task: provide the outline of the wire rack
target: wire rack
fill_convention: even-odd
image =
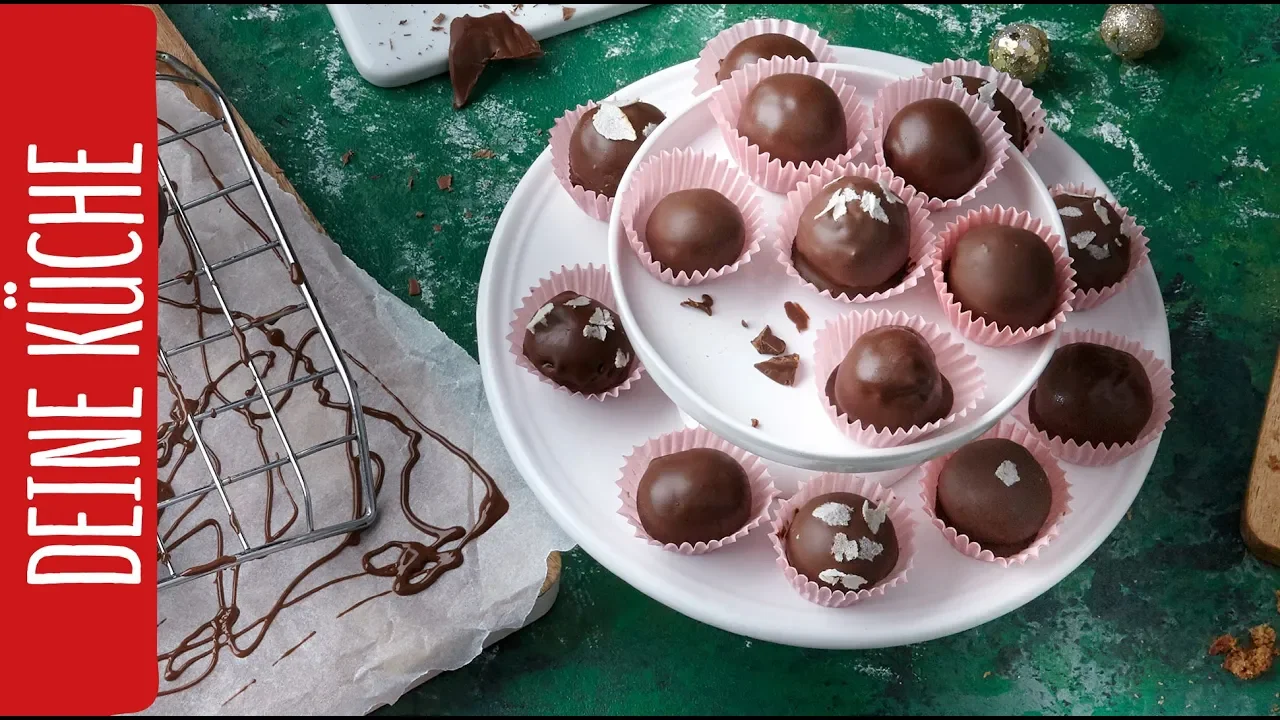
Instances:
[[[233,309],[226,301],[216,275],[264,252],[277,251],[286,262],[281,265],[281,282],[297,287],[303,302],[271,317],[272,323],[287,314],[308,314],[333,365],[269,388],[253,362],[242,361],[255,383],[250,396],[191,415],[181,398],[177,398],[182,420],[193,439],[200,459],[208,472],[209,483],[179,493],[158,503],[159,510],[213,493],[220,499],[234,547],[212,562],[185,568],[177,566],[161,534],[157,531],[158,559],[169,575],[160,572],[159,588],[175,586],[279,551],[368,527],[376,520],[372,466],[358,392],[303,273],[292,272],[298,262],[224,95],[209,80],[168,53],[158,52],[157,83],[167,82],[193,87],[208,94],[218,111],[214,119],[167,135],[158,140],[160,146],[219,129],[235,149],[248,177],[195,199],[181,200],[163,161],[159,162],[159,188],[169,199],[170,213],[182,234],[189,239],[197,262],[196,275],[206,281],[229,329],[169,348],[161,331],[158,352],[159,369],[172,388],[180,387],[172,365],[174,358],[220,340],[242,337],[260,323],[237,323]],[[244,480],[268,474],[288,466],[302,498],[306,532],[256,544],[247,540],[226,487]],[[248,405],[261,400],[282,449],[284,457],[220,478],[201,430],[203,421]],[[196,207],[252,186],[267,216],[270,239],[217,262],[210,262],[186,214]],[[322,380],[336,374],[348,397],[352,432],[300,449],[294,448],[271,398],[295,387]],[[311,490],[298,460],[346,444],[357,461],[361,491],[359,512],[346,521],[316,526]],[[161,280],[159,290],[192,280],[189,274]]]

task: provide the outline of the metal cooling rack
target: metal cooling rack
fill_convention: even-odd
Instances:
[[[198,262],[197,276],[206,279],[230,329],[175,347],[167,347],[163,333],[159,336],[158,365],[173,387],[178,387],[170,360],[205,345],[250,331],[260,323],[237,325],[215,275],[257,255],[274,250],[282,254],[286,262],[281,268],[281,282],[296,286],[304,301],[296,308],[272,315],[271,321],[308,310],[333,366],[268,388],[253,362],[244,362],[255,384],[253,395],[191,416],[184,402],[177,403],[209,475],[209,484],[177,494],[157,505],[162,509],[216,492],[226,513],[226,526],[240,550],[224,549],[224,558],[189,568],[177,567],[158,530],[157,537],[160,562],[170,573],[158,579],[159,588],[173,586],[282,550],[369,527],[376,519],[372,469],[362,409],[356,388],[304,275],[301,283],[294,283],[289,270],[298,261],[250,155],[224,95],[209,80],[168,53],[157,52],[158,64],[167,65],[174,73],[157,70],[157,83],[168,82],[195,87],[208,94],[218,107],[218,118],[168,135],[158,141],[161,146],[220,128],[235,148],[248,177],[195,200],[180,199],[162,160],[159,164],[159,183],[170,202],[170,214],[191,243]],[[250,543],[243,533],[225,488],[233,483],[263,475],[287,465],[291,468],[305,508],[306,533],[259,544]],[[220,478],[200,430],[203,420],[262,400],[286,457]],[[346,390],[356,431],[299,450],[294,448],[270,398],[285,391],[336,374]],[[230,257],[210,263],[186,215],[191,209],[251,186],[265,211],[274,240],[255,246]],[[344,522],[316,527],[311,493],[298,460],[324,450],[343,445],[349,445],[358,460],[362,493],[360,515]],[[188,273],[160,281],[159,290],[191,280]],[[326,409],[317,402],[317,410]]]

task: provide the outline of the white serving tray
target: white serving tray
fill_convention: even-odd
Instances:
[[[573,397],[539,381],[513,362],[506,340],[512,313],[532,285],[562,265],[608,262],[607,225],[584,216],[554,179],[548,152],[542,153],[518,185],[495,230],[480,283],[477,312],[479,356],[489,402],[506,445],[520,471],[548,511],[591,556],[634,587],[690,617],[739,634],[785,644],[825,648],[868,648],[910,644],[963,631],[1013,610],[1049,589],[1084,561],[1115,528],[1141,487],[1158,447],[1158,440],[1114,466],[1095,468],[1064,466],[1072,485],[1072,512],[1064,521],[1061,535],[1028,565],[1006,569],[966,558],[949,546],[919,510],[918,482],[912,474],[892,488],[906,499],[917,522],[917,556],[908,583],[885,595],[841,610],[825,609],[802,600],[781,576],[764,527],[729,548],[695,558],[668,553],[633,537],[632,529],[616,512],[619,505],[615,483],[624,455],[647,438],[684,426],[680,412],[648,376],[618,398],[601,403]],[[1103,328],[1134,338],[1168,362],[1169,338],[1163,303],[1153,271],[1148,266],[1116,297],[1098,309],[1070,315],[1065,328]],[[692,61],[654,74],[616,92],[617,98],[646,100],[673,116],[694,103]],[[1030,161],[1046,185],[1079,181],[1105,191],[1102,181],[1060,138],[1048,131]],[[925,66],[913,60],[868,50],[835,47],[838,61],[897,75],[915,75]],[[812,473],[770,462],[770,468],[784,497]],[[765,249],[751,264],[772,262]]]

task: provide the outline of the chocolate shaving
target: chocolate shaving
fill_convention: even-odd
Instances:
[[[786,343],[772,332],[771,327],[767,325],[751,342],[756,351],[760,354],[778,356],[786,351]]]
[[[464,218],[471,218],[473,215],[471,211],[469,210],[465,210],[463,214]]]
[[[408,190],[413,190],[415,181],[417,175],[417,171],[413,170],[408,178],[407,182],[407,186]]]
[[[563,21],[569,21],[576,13],[576,8],[567,6],[563,6],[562,9],[562,17]]]
[[[788,318],[794,323],[798,331],[803,333],[809,328],[809,315],[799,304],[788,301],[784,303],[784,309]]]
[[[742,320],[740,322],[742,327],[744,328],[748,328],[749,326],[747,322],[748,321]]]
[[[444,21],[446,19],[446,15],[443,13],[439,13],[432,21],[434,25],[441,25]]]
[[[771,358],[754,365],[754,367],[771,380],[785,386],[791,386],[795,378],[799,363],[799,354],[791,354]]]
[[[421,294],[421,287],[419,281],[414,278],[410,278],[408,282],[408,295],[417,297]]]
[[[415,218],[420,219],[424,218],[425,217],[425,213],[421,211],[416,211],[415,214]]]
[[[436,181],[438,188],[442,191],[451,191],[452,185],[452,175],[449,174],[438,176]]]
[[[483,159],[491,159],[495,157],[495,153],[491,150],[486,148],[481,148],[472,153],[472,158]]]
[[[751,424],[752,428],[758,428],[760,425],[759,419],[753,418],[751,420]]]
[[[355,153],[354,154],[354,150],[349,149],[342,154],[341,158],[341,162],[343,166],[347,166],[350,162]]]
[[[445,28],[438,26],[434,26],[429,29],[434,32],[442,32],[446,29]]]
[[[448,56],[449,73],[454,93],[453,108],[460,109],[466,105],[482,71],[491,60],[530,59],[543,57],[543,52],[537,41],[521,26],[504,13],[495,13],[476,18],[466,15],[453,19],[450,25],[451,38]]]
[[[433,227],[433,231],[436,232],[440,232],[442,229],[442,225],[438,224],[434,224]]]
[[[713,313],[712,308],[714,301],[711,295],[703,294],[700,302],[690,298],[680,303],[680,306],[700,310],[708,316],[712,316]]]
[[[403,19],[398,22],[399,23],[397,24],[402,26],[407,24],[408,20],[407,19]]]

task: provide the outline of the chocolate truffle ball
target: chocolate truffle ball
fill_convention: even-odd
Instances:
[[[735,71],[759,61],[779,57],[802,58],[815,63],[816,58],[806,45],[795,39],[782,34],[768,33],[750,37],[735,45],[721,61],[716,76],[717,81],[725,81]]]
[[[708,542],[732,535],[746,525],[751,516],[751,489],[746,472],[736,460],[722,451],[706,448],[696,448],[659,457],[650,462],[638,485],[636,500],[639,519],[646,532],[656,541],[674,544]]]
[[[899,544],[892,522],[887,516],[887,507],[879,507],[863,496],[845,491],[815,496],[798,510],[786,530],[784,549],[788,562],[808,580],[838,591],[849,592],[872,588],[891,574],[898,562]]]
[[[944,270],[944,277],[956,301],[975,316],[1003,328],[1032,328],[1048,322],[1058,304],[1058,288],[1053,253],[1041,237],[1028,230],[997,224],[972,228],[957,242]]]
[[[1074,343],[1058,348],[1031,393],[1029,404],[1029,416],[1033,425],[1053,437],[1098,445],[1122,444],[1135,441],[1146,427],[1153,410],[1153,394],[1150,381],[1143,366],[1133,355],[1118,349],[1091,343]]]
[[[827,394],[839,413],[866,425],[893,430],[922,426],[945,417],[951,412],[953,393],[949,382],[938,369],[934,352],[926,340],[915,330],[900,326],[882,326],[864,333],[853,345],[844,359],[828,379]]]
[[[662,123],[666,116],[654,106],[641,102],[620,106],[606,102],[587,111],[580,119],[570,139],[569,150],[569,176],[571,183],[609,197],[616,195],[618,185],[630,162],[654,126]]]
[[[902,281],[908,266],[910,237],[908,212],[905,203],[885,185],[861,177],[844,177],[832,181],[809,201],[800,218],[792,253],[793,265],[801,276],[821,290],[829,290],[834,297],[844,294],[850,297],[887,290]]]
[[[967,114],[959,105],[943,98],[928,98],[911,103],[898,111],[885,130],[884,151],[886,164],[909,184],[930,197],[946,200],[962,197],[984,176],[986,168],[986,148],[980,135]]]
[[[965,90],[968,94],[977,96],[981,102],[996,112],[1000,118],[1014,145],[1020,150],[1024,150],[1027,142],[1026,124],[1024,119],[1010,99],[996,88],[996,83],[984,79],[970,76],[947,76],[943,81]]]
[[[1128,271],[1130,259],[1130,241],[1121,231],[1119,214],[1105,198],[1063,193],[1054,197],[1068,240],[1068,251],[1072,261],[1077,288],[1081,290],[1100,290],[1119,282]]]
[[[527,325],[523,345],[523,354],[533,366],[546,377],[571,391],[589,394],[603,393],[628,379],[635,361],[632,347],[615,313],[595,300],[568,290],[557,295],[537,310]]]
[[[1026,448],[1008,439],[990,438],[967,444],[947,459],[939,475],[935,507],[940,520],[999,557],[1006,557],[1026,549],[1036,538],[1048,517],[1052,502],[1052,492],[1048,478],[1043,468]]]
[[[653,258],[664,268],[677,273],[707,272],[736,262],[743,250],[746,236],[745,222],[737,206],[717,191],[704,188],[677,191],[666,195],[653,208],[646,223],[644,240]]]
[[[737,125],[739,133],[762,151],[785,164],[820,163],[849,150],[844,109],[834,90],[820,79],[802,74],[785,73],[762,79],[744,99]]]

